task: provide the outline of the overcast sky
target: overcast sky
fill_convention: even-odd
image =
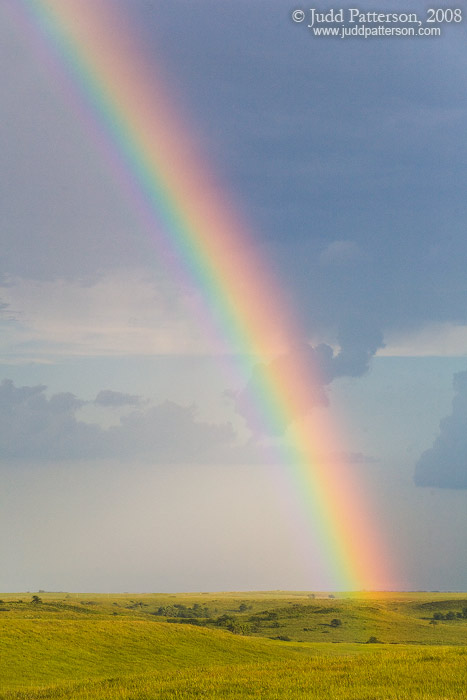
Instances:
[[[280,0],[119,0],[113,3],[156,71],[163,74],[174,103],[222,189],[250,224],[253,243],[305,332],[310,362],[320,368],[324,383],[307,408],[309,421],[326,412],[340,429],[341,456],[364,484],[397,568],[399,585],[411,589],[467,590],[467,304],[466,93],[466,21],[441,24],[441,37],[316,38],[305,22],[293,22],[292,11],[302,6]],[[239,358],[213,347],[192,311],[193,288],[184,288],[172,278],[141,222],[52,67],[33,24],[29,29],[20,3],[8,0],[0,8],[1,173],[0,368],[0,590],[160,591],[250,589],[319,589],[327,584],[327,575],[306,561],[306,537],[283,468],[268,463],[263,441],[282,439],[258,434],[248,416],[258,357],[240,361],[245,375],[238,374]],[[423,19],[428,5],[410,2]],[[80,13],[77,0],[62,0]]]

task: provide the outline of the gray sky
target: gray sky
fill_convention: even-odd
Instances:
[[[156,70],[162,69],[174,100],[222,187],[251,225],[253,243],[304,327],[307,345],[273,361],[285,366],[299,351],[321,370],[322,384],[307,406],[309,421],[325,413],[340,426],[344,457],[366,488],[405,588],[467,590],[467,564],[463,534],[467,525],[467,393],[466,217],[465,176],[467,99],[464,92],[466,21],[442,25],[440,37],[317,38],[306,25],[291,21],[293,6],[282,1],[120,0],[115,5]],[[297,499],[280,464],[270,464],[263,444],[288,438],[255,433],[249,414],[259,357],[240,360],[214,346],[192,312],[205,302],[193,286],[183,287],[173,278],[76,109],[41,45],[34,25],[29,29],[12,1],[0,8],[0,89],[2,96],[0,195],[2,212],[0,395],[1,555],[0,590],[113,590],[320,589],[327,576],[310,562]],[[425,4],[410,3],[420,15],[425,18]],[[63,0],[79,12],[79,2]]]

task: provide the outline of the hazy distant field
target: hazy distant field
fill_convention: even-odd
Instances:
[[[147,700],[155,698],[322,698],[326,700],[408,700],[422,698],[445,700],[467,697],[467,594],[435,593],[338,595],[335,599],[324,594],[275,592],[267,593],[218,593],[166,595],[100,595],[39,592],[35,594],[0,594],[0,699],[73,698],[79,700],[118,699]]]

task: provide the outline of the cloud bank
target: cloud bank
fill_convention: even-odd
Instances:
[[[467,371],[454,374],[453,385],[456,392],[452,404],[452,413],[440,422],[440,434],[435,440],[433,446],[422,454],[416,465],[414,479],[417,486],[454,489],[467,489]]]
[[[171,401],[165,401],[157,405],[148,407],[144,398],[111,390],[101,390],[94,401],[83,401],[68,391],[47,397],[45,385],[17,386],[7,378],[0,385],[0,463],[11,465],[20,462],[31,462],[39,466],[46,463],[67,462],[101,459],[128,462],[140,459],[155,465],[164,464],[269,465],[281,459],[276,449],[276,440],[260,439],[257,433],[242,442],[230,423],[209,423],[198,420],[196,406],[184,406]],[[79,419],[79,411],[91,404],[105,410],[130,409],[120,417],[118,424],[106,427]],[[375,459],[361,453],[344,453],[321,454],[322,459],[331,463],[337,460],[349,463],[373,463]]]
[[[79,420],[77,413],[86,403],[70,393],[60,393],[47,398],[45,385],[16,387],[11,380],[4,380],[0,385],[0,461],[22,460],[47,461],[106,458],[127,460],[142,457],[157,463],[183,462],[188,460],[192,463],[209,462],[216,458],[234,441],[234,431],[229,423],[215,424],[197,421],[195,406],[184,406],[168,401],[144,410],[135,410],[121,418],[119,424],[109,428]],[[109,407],[134,405],[136,397],[106,390],[99,393],[100,405]]]

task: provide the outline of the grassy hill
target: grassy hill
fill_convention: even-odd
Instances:
[[[29,700],[45,698],[88,700],[175,698],[317,698],[339,700],[401,700],[417,698],[464,698],[467,661],[467,596],[463,594],[365,594],[331,598],[326,595],[287,592],[165,595],[93,595],[39,592],[34,602],[32,594],[2,594],[0,605],[0,700]]]

